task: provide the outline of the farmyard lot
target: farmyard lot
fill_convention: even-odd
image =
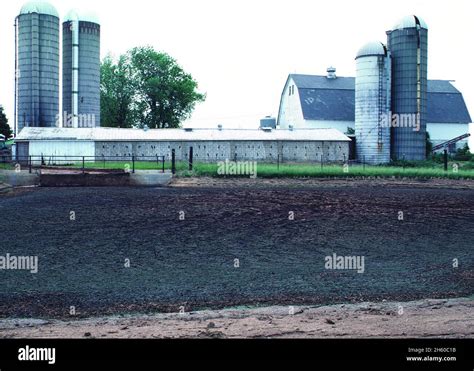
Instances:
[[[6,230],[0,255],[38,256],[38,273],[15,270],[1,270],[0,314],[4,319],[31,318],[74,320],[86,317],[136,313],[184,313],[205,309],[218,309],[239,306],[278,306],[320,305],[391,301],[404,302],[411,300],[468,297],[473,293],[473,267],[472,242],[474,222],[474,193],[469,181],[463,186],[446,183],[413,185],[387,182],[383,185],[368,181],[339,182],[335,181],[231,181],[201,180],[199,185],[185,179],[175,181],[171,188],[49,188],[20,191],[0,197],[0,207]],[[364,271],[327,269],[326,258],[335,255],[364,257]],[[462,312],[459,321],[467,320]],[[358,336],[366,336],[362,328]]]

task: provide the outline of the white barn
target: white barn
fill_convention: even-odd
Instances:
[[[174,149],[177,160],[187,160],[191,146],[193,149],[195,162],[216,162],[226,160],[243,160],[265,162],[283,161],[288,162],[305,162],[309,161],[340,162],[345,161],[349,155],[349,138],[335,129],[267,130],[225,129],[156,129],[150,130],[110,128],[99,127],[93,128],[49,128],[25,127],[15,140],[16,148],[15,154],[19,160],[32,156],[37,160],[43,158],[48,161],[72,159],[78,160],[81,156],[100,158],[105,157],[118,160],[134,156],[138,159],[164,155],[169,160]]]
[[[291,74],[288,77],[281,96],[279,112],[277,121],[280,129],[286,129],[291,126],[297,129],[310,129],[333,128],[345,133],[350,128],[355,129],[355,77],[337,77],[333,71],[329,69],[330,73],[326,76]],[[468,110],[461,92],[454,87],[450,81],[444,80],[428,80],[428,107],[427,130],[434,145],[442,143],[467,133],[469,133],[469,125],[472,121]],[[467,139],[457,143],[457,147],[451,146],[451,151],[464,146],[468,141]]]

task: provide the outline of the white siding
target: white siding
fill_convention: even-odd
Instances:
[[[286,129],[290,126],[288,125],[292,125],[296,128],[305,128],[305,120],[304,120],[301,106],[299,92],[294,81],[290,78],[284,90],[279,114],[278,123],[281,129]],[[294,94],[290,95],[290,87],[292,90],[294,86]]]
[[[32,156],[95,156],[95,145],[93,141],[66,141],[57,140],[53,141],[29,141],[29,155]]]

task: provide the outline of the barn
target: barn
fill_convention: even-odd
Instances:
[[[292,127],[299,129],[333,128],[345,133],[350,128],[355,129],[355,77],[337,77],[334,70],[330,69],[328,75],[312,75],[290,74],[287,79],[281,97],[278,118],[278,124],[283,130]],[[462,94],[459,90],[454,87],[451,81],[443,80],[428,80],[427,117],[427,130],[434,145],[442,143],[462,135],[469,133],[469,125],[472,121]],[[467,143],[467,139],[450,148],[451,152]]]
[[[69,156],[120,158],[134,156],[139,160],[140,157],[164,156],[169,159],[173,150],[175,150],[177,160],[186,160],[192,146],[195,160],[199,162],[213,162],[227,160],[273,162],[279,161],[304,162],[310,161],[341,162],[348,159],[350,139],[339,131],[331,128],[325,129],[266,130],[210,129],[159,129],[153,130],[106,128],[101,127],[89,128],[48,128],[28,127],[23,129],[16,139],[16,151],[17,158],[33,157],[58,158]]]

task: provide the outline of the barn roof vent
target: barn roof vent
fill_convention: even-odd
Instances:
[[[334,67],[329,67],[327,70],[327,78],[330,79],[336,79],[337,77],[336,72],[336,68]]]

